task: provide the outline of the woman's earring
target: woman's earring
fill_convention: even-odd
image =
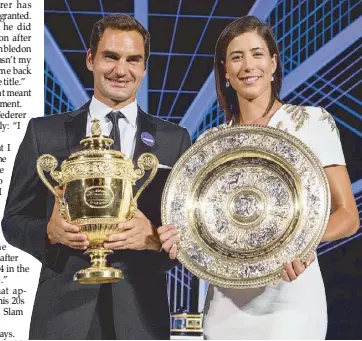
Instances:
[[[230,84],[228,80],[227,79],[225,86],[226,84],[227,89],[230,85]]]
[[[273,83],[274,79],[274,76],[272,75],[271,80]]]

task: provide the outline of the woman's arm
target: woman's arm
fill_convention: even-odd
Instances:
[[[333,165],[325,168],[330,188],[331,196],[331,204],[332,212],[324,235],[321,241],[331,241],[350,236],[357,232],[359,225],[359,216],[354,197],[352,191],[349,176],[345,166]]]

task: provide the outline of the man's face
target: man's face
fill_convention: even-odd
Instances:
[[[95,56],[92,56],[88,49],[86,62],[89,70],[93,72],[94,80],[94,96],[102,102],[115,109],[120,109],[135,100],[138,88],[145,74],[145,52],[143,38],[137,31],[122,31],[107,28],[100,39]]]

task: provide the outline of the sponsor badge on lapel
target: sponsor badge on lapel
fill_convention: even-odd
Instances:
[[[141,135],[141,139],[143,142],[144,143],[149,146],[153,146],[155,144],[155,140],[153,136],[150,133],[146,132],[142,132]]]

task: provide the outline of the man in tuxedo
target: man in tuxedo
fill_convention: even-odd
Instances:
[[[156,228],[161,225],[160,212],[161,193],[169,170],[191,143],[187,130],[143,112],[136,102],[136,93],[144,75],[149,53],[149,34],[140,23],[130,16],[117,14],[105,17],[96,23],[92,32],[90,47],[86,59],[87,67],[94,75],[94,97],[77,111],[30,120],[24,139],[20,146],[15,162],[8,198],[2,223],[4,236],[8,242],[37,258],[42,264],[41,272],[31,320],[30,339],[169,339],[169,314],[165,272],[175,265],[166,252],[160,251],[161,245]],[[43,154],[52,154],[60,163],[79,148],[79,141],[90,134],[91,122],[95,118],[100,119],[103,135],[110,134],[124,154],[136,161],[141,153],[150,152],[156,155],[161,165],[155,178],[138,200],[139,210],[134,218],[122,225],[123,232],[111,235],[105,246],[115,251],[108,259],[111,266],[122,269],[124,279],[114,284],[86,285],[73,282],[73,275],[76,271],[89,266],[89,261],[83,253],[89,243],[85,234],[79,232],[79,228],[69,224],[61,218],[53,196],[42,183],[36,171],[36,159]],[[164,227],[160,230],[175,235],[176,231],[170,227]],[[139,180],[135,193],[141,184]]]

